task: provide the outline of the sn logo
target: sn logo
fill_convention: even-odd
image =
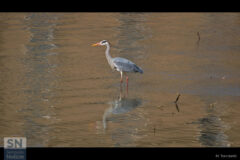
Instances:
[[[4,148],[9,149],[21,149],[26,148],[26,138],[24,137],[4,137]]]

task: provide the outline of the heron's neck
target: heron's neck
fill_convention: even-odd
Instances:
[[[107,59],[109,60],[113,59],[112,58],[109,51],[110,51],[110,45],[108,44],[105,46],[107,47],[105,52],[106,56]]]

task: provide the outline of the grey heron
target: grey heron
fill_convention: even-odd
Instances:
[[[126,77],[126,82],[128,87],[128,76],[126,74],[126,72],[138,72],[142,74],[143,72],[143,70],[134,63],[131,61],[127,59],[119,57],[112,58],[109,51],[110,51],[110,43],[105,40],[103,40],[99,42],[92,45],[93,46],[106,46],[106,49],[105,54],[108,62],[110,66],[113,70],[116,70],[120,72],[121,77],[120,81],[122,84],[123,80],[123,75],[125,75]]]

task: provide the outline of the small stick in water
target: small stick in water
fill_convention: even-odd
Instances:
[[[180,95],[179,93],[175,101],[175,103],[177,103],[179,99]]]
[[[197,32],[198,37],[198,41],[200,41],[200,34],[201,33]]]
[[[200,38],[200,34],[201,33],[197,32],[198,39],[197,44],[197,46],[199,46]]]
[[[179,108],[177,103],[175,103],[176,108],[179,113]]]

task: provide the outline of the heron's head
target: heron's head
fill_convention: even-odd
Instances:
[[[106,40],[103,40],[99,42],[92,45],[93,46],[101,46],[109,44]]]

